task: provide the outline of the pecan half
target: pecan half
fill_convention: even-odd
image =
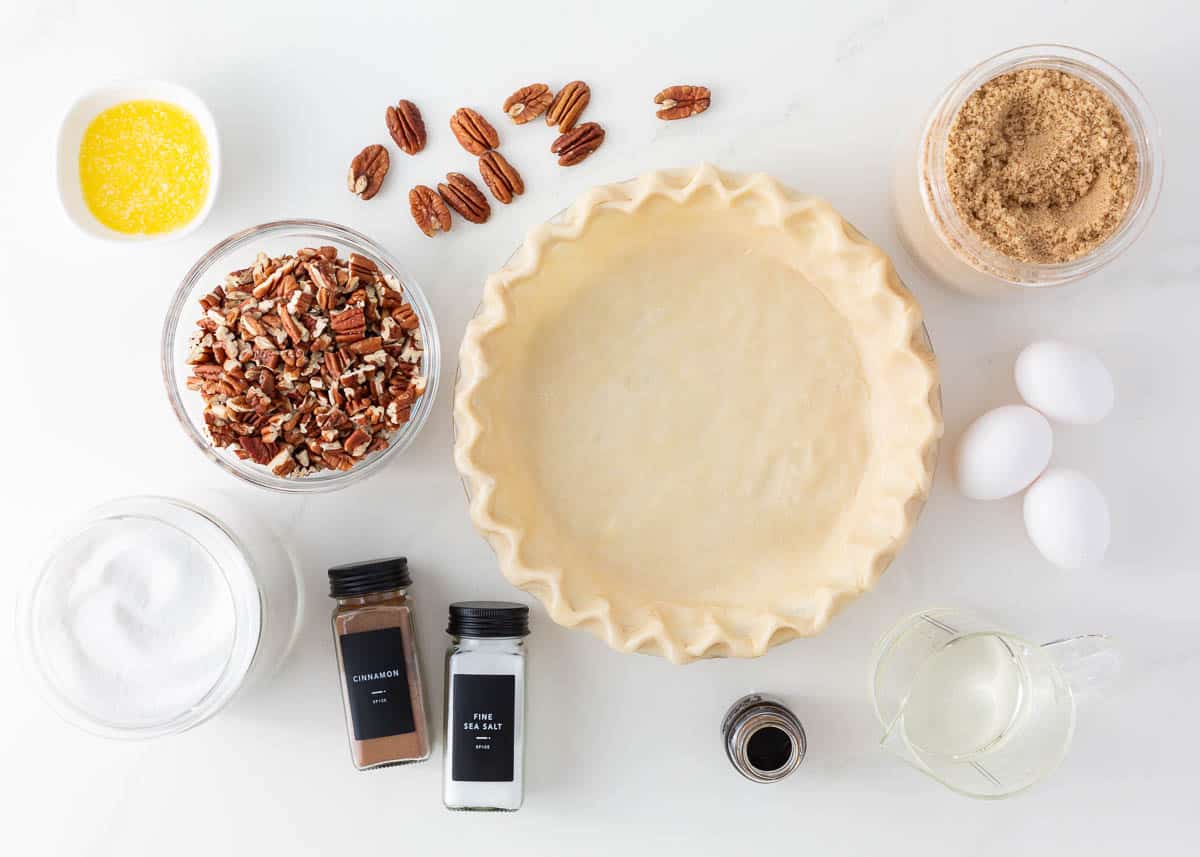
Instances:
[[[478,224],[486,222],[490,215],[490,206],[485,196],[466,175],[451,172],[447,174],[447,182],[438,185],[438,193],[448,206],[469,222]]]
[[[450,212],[442,198],[432,189],[423,185],[418,185],[409,192],[410,209],[413,219],[424,234],[432,238],[437,231],[449,232],[452,226]]]
[[[544,113],[550,105],[553,99],[553,95],[546,84],[538,83],[522,87],[507,98],[503,105],[503,109],[515,124],[524,124],[536,118]]]
[[[387,107],[385,115],[386,126],[393,140],[400,149],[410,155],[415,155],[425,147],[427,140],[425,125],[419,110],[413,102],[402,99],[394,106]]]
[[[589,122],[579,126],[573,130],[563,134],[556,139],[550,149],[551,153],[559,155],[558,162],[560,166],[572,166],[581,162],[600,147],[605,137],[605,130],[595,122]]]
[[[524,186],[522,178],[517,170],[497,151],[489,151],[479,158],[479,170],[482,178],[495,198],[503,204],[509,204],[515,195],[521,195],[524,191]]]
[[[590,101],[590,89],[586,83],[577,80],[566,84],[556,95],[546,111],[546,125],[551,126],[557,125],[560,132],[565,133],[573,129],[584,109]]]
[[[451,117],[450,128],[461,145],[471,154],[479,155],[499,145],[499,137],[493,126],[481,115],[471,108],[464,107],[458,109]]]
[[[350,191],[363,200],[368,200],[375,196],[381,187],[389,168],[389,157],[386,149],[382,145],[374,144],[366,147],[352,160],[348,174],[347,184]]]
[[[657,118],[665,120],[674,120],[686,118],[704,112],[710,105],[710,91],[707,87],[692,85],[678,85],[667,87],[655,96],[654,101],[661,108],[656,113]]]

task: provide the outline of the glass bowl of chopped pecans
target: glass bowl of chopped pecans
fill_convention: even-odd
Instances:
[[[306,493],[338,489],[380,470],[387,459],[412,444],[432,409],[440,370],[440,345],[431,309],[419,287],[383,248],[356,231],[322,220],[289,220],[264,224],[236,233],[209,250],[186,275],[172,301],[163,329],[161,362],[169,400],[184,429],[205,455],[233,475],[259,486],[287,493]]]

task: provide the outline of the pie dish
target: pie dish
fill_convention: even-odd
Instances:
[[[840,607],[872,586],[906,539],[929,491],[942,426],[936,366],[917,306],[886,256],[821,199],[791,192],[764,174],[741,176],[704,165],[691,170],[651,172],[634,180],[592,189],[556,221],[533,229],[513,260],[487,280],[480,309],[463,338],[455,403],[455,457],[469,494],[471,518],[495,550],[506,579],[542,600],[554,622],[591,631],[619,651],[655,653],[680,663],[703,657],[762,655],[772,645],[820,631]]]

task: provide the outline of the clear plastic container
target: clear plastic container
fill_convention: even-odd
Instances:
[[[164,324],[161,347],[162,371],[170,403],[186,433],[206,457],[226,471],[251,484],[286,493],[313,493],[343,488],[379,471],[387,462],[412,444],[427,420],[436,398],[440,368],[440,343],[431,307],[416,281],[402,271],[395,259],[376,243],[360,233],[333,223],[315,220],[285,220],[252,227],[227,238],[208,251],[185,276],[172,301]],[[354,251],[373,260],[383,272],[394,276],[403,284],[405,296],[418,318],[424,349],[422,368],[427,384],[425,392],[413,405],[410,420],[390,436],[387,448],[369,455],[347,471],[323,471],[301,478],[285,478],[274,475],[268,467],[242,460],[228,450],[214,447],[206,432],[203,416],[204,404],[200,394],[186,389],[188,340],[202,312],[197,301],[222,282],[227,273],[251,265],[259,251],[275,256],[321,245],[335,246],[343,257]]]
[[[224,513],[235,512],[240,524],[237,530],[209,512],[177,499],[146,496],[117,499],[91,510],[65,530],[23,592],[17,611],[18,642],[31,676],[49,703],[65,720],[93,734],[116,739],[141,739],[180,733],[207,720],[226,707],[245,686],[270,676],[290,651],[298,627],[302,598],[293,558],[271,531],[235,510],[230,502],[213,498]]]
[[[937,278],[966,291],[985,296],[1065,284],[1091,274],[1122,254],[1144,230],[1157,204],[1164,173],[1158,124],[1143,94],[1122,71],[1094,54],[1060,44],[1027,45],[997,55],[968,70],[942,94],[925,122],[901,150],[894,178],[893,199],[902,242],[913,257]],[[1109,98],[1124,118],[1136,148],[1139,168],[1135,194],[1118,229],[1094,250],[1069,262],[1050,264],[1020,262],[984,244],[960,218],[950,197],[945,162],[949,131],[962,104],[984,83],[1006,73],[1023,68],[1049,68],[1072,74],[1097,88]]]

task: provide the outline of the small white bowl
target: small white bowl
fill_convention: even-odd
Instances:
[[[216,198],[220,177],[220,148],[216,124],[208,107],[194,92],[182,86],[162,81],[133,81],[109,84],[84,94],[68,109],[60,127],[57,149],[57,185],[62,206],[69,219],[84,233],[99,239],[118,242],[158,243],[179,238],[193,231],[205,220]],[[176,105],[191,114],[199,124],[207,142],[209,153],[209,189],[202,208],[192,220],[173,231],[150,235],[124,234],[111,229],[98,221],[89,209],[83,197],[79,171],[79,150],[87,127],[98,114],[116,105],[133,100],[158,100]]]

